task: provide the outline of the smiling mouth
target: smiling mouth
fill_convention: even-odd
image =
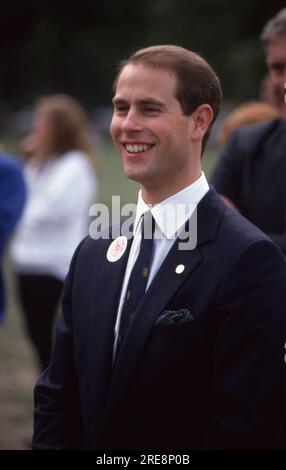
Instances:
[[[144,152],[150,149],[155,145],[153,144],[123,144],[124,148],[126,149],[128,153],[133,154],[143,153]]]

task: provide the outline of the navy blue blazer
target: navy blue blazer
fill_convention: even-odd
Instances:
[[[278,247],[265,235],[244,218],[226,207],[214,190],[210,190],[200,202],[198,208],[198,237],[196,249],[180,252],[176,241],[146,293],[123,342],[115,366],[112,370],[112,354],[114,339],[114,329],[122,283],[128,257],[128,251],[116,262],[110,263],[105,256],[111,241],[86,239],[79,246],[73,258],[65,286],[62,306],[63,312],[58,322],[56,336],[50,366],[40,377],[35,389],[35,417],[33,445],[36,449],[188,449],[270,449],[283,447],[286,396],[285,392],[286,290],[286,271],[285,262]],[[175,323],[161,321],[165,313],[169,319],[172,312],[184,321]],[[181,263],[186,269],[177,274],[176,267]]]
[[[16,160],[0,154],[0,263],[2,260],[3,254],[8,240],[22,212],[26,198],[26,189],[21,166]],[[4,288],[1,270],[1,264],[0,267],[0,324],[4,318]]]
[[[277,118],[272,120],[249,126],[244,126],[234,131],[229,142],[218,161],[212,176],[211,181],[217,192],[229,198],[236,206],[241,214],[267,234],[277,244],[286,256],[286,160],[285,156],[286,138],[286,123],[284,119]]]

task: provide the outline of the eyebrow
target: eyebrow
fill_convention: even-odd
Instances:
[[[167,108],[166,107],[165,103],[161,101],[154,98],[144,98],[146,99],[138,100],[137,103],[139,105],[154,105],[163,109]],[[112,101],[115,106],[117,105],[128,104],[128,101],[124,99],[119,97],[115,97]]]

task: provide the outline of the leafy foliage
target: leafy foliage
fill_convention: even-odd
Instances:
[[[64,92],[73,94],[89,107],[110,103],[112,81],[118,61],[127,56],[132,50],[156,43],[176,43],[201,53],[214,67],[221,78],[226,99],[240,100],[257,97],[259,84],[265,71],[263,61],[263,52],[259,42],[259,35],[264,23],[285,5],[285,1],[277,0],[262,3],[258,0],[234,2],[223,0],[130,0],[83,0],[75,4],[67,0],[44,2],[33,0],[11,1],[5,4],[5,11],[0,16],[1,37],[0,46],[0,94],[1,106],[7,106],[14,110],[27,105],[41,94],[57,92]]]

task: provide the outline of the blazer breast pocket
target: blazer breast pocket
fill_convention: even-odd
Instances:
[[[158,317],[154,323],[152,330],[152,340],[167,340],[174,341],[177,339],[183,340],[184,338],[188,339],[193,333],[196,329],[196,322],[193,314],[187,309],[173,310],[166,310],[161,313]]]
[[[170,327],[179,325],[194,321],[194,317],[190,310],[187,308],[181,308],[183,309],[175,310],[165,310],[159,315],[154,324],[154,326]]]

